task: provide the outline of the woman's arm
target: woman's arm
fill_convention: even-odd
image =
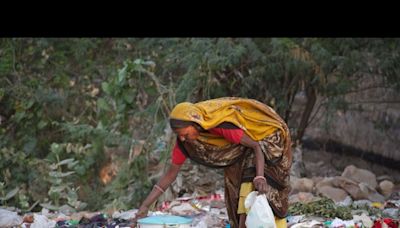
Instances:
[[[244,133],[239,143],[245,146],[253,149],[255,153],[256,176],[260,176],[264,177],[264,168],[265,162],[263,153],[260,146],[258,142],[252,139],[245,133]],[[263,194],[267,192],[267,186],[266,179],[264,178],[258,178],[253,181],[253,182],[256,188],[259,192],[261,194]]]
[[[139,209],[134,220],[135,221],[140,218],[148,216],[147,215],[149,206],[153,204],[163,192],[157,188],[153,188],[152,190],[145,200],[144,200]],[[181,167],[181,165],[171,164],[171,165],[167,171],[157,184],[159,187],[165,191],[176,178],[179,171]]]

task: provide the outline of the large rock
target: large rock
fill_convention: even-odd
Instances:
[[[394,188],[394,184],[391,181],[385,180],[379,183],[379,190],[382,195],[383,193],[383,196],[388,197],[392,194]]]
[[[349,194],[351,195],[352,199],[357,200],[362,199],[366,199],[368,198],[368,194],[366,192],[362,191],[358,183],[352,180],[345,177],[338,176],[331,179],[332,186],[340,188],[344,190]]]
[[[342,176],[355,181],[359,183],[364,183],[368,184],[371,188],[376,189],[377,186],[376,175],[368,170],[358,168],[353,165],[351,165],[346,167],[342,174]]]
[[[328,186],[333,187],[333,183],[334,179],[333,177],[325,177],[327,178],[322,178],[324,179],[317,181],[319,182],[315,184],[317,185],[315,185],[317,190],[322,187],[324,186]]]
[[[292,204],[298,202],[304,203],[308,203],[314,201],[316,199],[312,193],[306,192],[299,192],[299,193],[292,195],[289,196],[289,204]]]
[[[303,192],[312,192],[314,184],[314,181],[310,179],[306,178],[301,178],[291,177],[290,182],[291,182],[292,192],[292,193]]]
[[[336,204],[337,203],[344,201],[348,195],[346,191],[342,190],[342,189],[329,186],[323,186],[318,189],[317,190],[318,193],[321,194],[321,195],[333,200]]]
[[[370,186],[364,183],[359,183],[359,186],[361,190],[362,191],[367,195],[367,199],[368,199],[373,202],[379,202],[383,203],[385,200],[384,196],[380,194],[374,189],[370,188]]]
[[[315,185],[316,185],[325,179],[324,177],[317,176],[313,176],[311,179],[313,180],[314,184]]]
[[[338,176],[331,179],[330,183],[335,187],[340,188],[344,190],[351,195],[351,197],[355,200],[366,199],[370,200],[374,202],[382,202],[384,201],[384,197],[378,193],[375,189],[371,188],[368,184],[363,182],[359,183],[350,179],[343,177]]]

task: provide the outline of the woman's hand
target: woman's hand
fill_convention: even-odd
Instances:
[[[149,209],[147,207],[143,206],[141,206],[136,214],[135,220],[136,218],[136,220],[147,216],[148,212]]]
[[[160,188],[163,189],[167,189],[174,180],[175,180],[178,173],[180,169],[181,165],[171,164],[170,168],[168,170],[163,176],[157,185],[158,187],[153,188],[149,195],[146,198],[141,205],[134,219],[130,220],[135,224],[133,224],[134,226],[138,219],[142,218],[147,216],[148,212],[148,207],[153,204],[156,200],[164,191],[160,191],[159,187]]]
[[[267,193],[267,189],[268,187],[267,183],[265,179],[260,179],[262,178],[258,179],[257,179],[253,181],[253,183],[256,189],[259,193],[260,194],[265,194]]]
[[[132,224],[131,226],[132,228],[136,227],[137,221],[138,219],[146,217],[148,213],[148,208],[145,206],[141,206],[135,216],[136,217],[131,220]]]

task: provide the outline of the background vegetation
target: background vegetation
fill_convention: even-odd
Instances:
[[[343,97],[348,93],[360,89],[361,81],[370,75],[379,75],[373,86],[400,92],[400,39],[334,38],[194,38],[68,39],[36,39],[2,38],[0,45],[0,204],[14,206],[26,211],[39,210],[43,207],[57,210],[64,206],[72,210],[97,210],[110,208],[125,209],[137,207],[151,186],[149,175],[156,164],[167,161],[171,147],[171,134],[166,123],[169,111],[176,103],[184,101],[197,101],[224,96],[237,96],[257,99],[274,107],[289,124],[294,138],[300,141],[313,116],[319,107],[315,107],[317,97],[323,97],[326,115],[337,110],[346,111],[350,106]],[[306,104],[293,113],[293,102],[298,95],[304,96]],[[104,175],[117,175],[112,181],[104,179]]]

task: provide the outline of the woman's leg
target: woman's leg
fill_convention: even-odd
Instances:
[[[246,218],[246,214],[244,213],[242,214],[240,214],[239,227],[240,228],[246,228],[245,222]]]

